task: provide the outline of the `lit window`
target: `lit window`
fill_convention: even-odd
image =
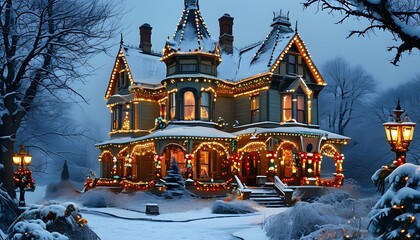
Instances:
[[[175,119],[176,113],[175,115],[176,111],[176,97],[175,93],[171,93],[169,97],[170,111],[170,119],[173,120]]]
[[[195,118],[195,100],[193,92],[189,91],[188,91],[184,93],[184,120],[194,120]]]
[[[306,121],[305,112],[305,96],[303,95],[298,95],[297,98],[297,121],[303,123],[307,122]]]
[[[292,96],[290,95],[284,95],[283,98],[283,121],[290,121],[292,118]]]
[[[253,95],[255,96],[251,96],[251,122],[255,122],[259,121],[259,95]]]
[[[210,94],[207,92],[202,92],[201,95],[201,105],[200,112],[201,120],[209,120],[209,114],[210,98]]]

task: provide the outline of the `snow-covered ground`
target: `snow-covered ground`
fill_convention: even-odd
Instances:
[[[145,202],[140,201],[134,196],[118,196],[123,198],[124,204],[115,204],[121,206],[134,206],[135,211],[116,207],[98,208],[92,208],[83,206],[79,199],[69,199],[61,198],[57,200],[61,202],[66,201],[77,202],[82,210],[83,217],[89,221],[87,225],[95,231],[102,240],[121,239],[169,239],[173,240],[190,239],[221,240],[238,239],[261,240],[269,239],[265,236],[265,232],[262,228],[262,224],[268,216],[282,212],[286,208],[273,208],[255,207],[259,211],[255,213],[237,215],[227,214],[211,214],[211,207],[215,200],[200,200],[196,201],[184,200],[165,200],[157,198],[149,199],[160,206],[160,215],[154,216],[145,214]],[[26,196],[28,204],[35,203],[43,201],[45,194],[45,186],[38,186],[34,193],[28,192]]]

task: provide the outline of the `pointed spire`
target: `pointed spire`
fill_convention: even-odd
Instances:
[[[199,8],[198,0],[184,0],[185,8],[187,10],[198,10]]]
[[[199,8],[199,4],[198,0],[184,0],[185,7],[183,11],[179,22],[177,25],[175,33],[173,36],[172,40],[168,40],[167,43],[174,51],[189,52],[197,51],[204,52],[209,52],[216,53],[216,42],[212,38],[202,17]]]
[[[298,20],[296,20],[295,29],[295,33],[299,32],[298,31]]]
[[[124,44],[123,35],[121,31],[120,42],[120,46],[122,46]]]

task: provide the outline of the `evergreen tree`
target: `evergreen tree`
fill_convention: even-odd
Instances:
[[[185,194],[185,186],[184,181],[179,168],[176,161],[174,157],[173,156],[171,166],[165,179],[165,184],[166,190],[163,195],[167,198],[172,198],[176,196],[180,196]]]
[[[420,166],[408,163],[406,163],[395,169],[385,180],[385,182],[389,187],[385,193],[373,208],[370,214],[370,220],[369,231],[379,239],[420,239],[420,214],[419,210],[420,200]],[[374,180],[378,178],[377,173],[371,178]]]
[[[66,162],[64,162],[61,174],[61,181],[68,181],[70,179],[69,170],[67,163],[67,160],[64,161]]]

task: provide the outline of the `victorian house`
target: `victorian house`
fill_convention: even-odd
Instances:
[[[220,33],[218,41],[212,38],[200,13],[198,0],[185,0],[181,17],[173,37],[167,40],[162,53],[153,52],[151,40],[152,26],[144,23],[140,28],[140,46],[132,47],[121,43],[105,96],[110,113],[110,139],[96,145],[101,151],[100,160],[101,178],[96,180],[95,185],[106,185],[124,182],[125,187],[146,188],[151,181],[164,177],[172,159],[176,160],[184,176],[195,181],[199,187],[206,183],[223,183],[236,175],[249,185],[253,185],[257,175],[276,176],[290,185],[340,185],[342,181],[342,162],[344,157],[340,152],[341,146],[348,142],[350,138],[319,129],[318,108],[318,95],[326,84],[316,67],[297,29],[292,29],[288,14],[275,14],[268,34],[265,39],[252,45],[241,48],[234,46],[233,24],[234,18],[227,14],[219,17]],[[335,173],[325,176],[321,174],[321,165],[326,157],[331,159],[330,164],[335,165]]]

